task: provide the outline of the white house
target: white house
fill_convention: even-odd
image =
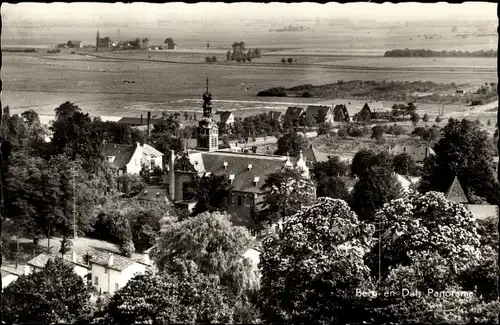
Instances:
[[[226,125],[226,126],[233,125],[235,121],[235,118],[233,113],[229,111],[219,111],[215,113],[215,116],[216,122]]]
[[[112,144],[106,144],[105,149],[105,155],[108,161],[109,162],[118,169],[118,174],[121,175],[125,173],[130,174],[138,175],[142,169],[143,165],[147,166],[153,170],[156,166],[163,170],[163,153],[150,146],[147,144],[142,145],[138,142],[134,145]]]
[[[409,155],[415,162],[423,162],[424,159],[431,155],[435,154],[434,150],[431,147],[422,145],[421,146],[407,145],[403,145],[397,144],[389,149],[389,152],[394,155],[405,153]]]
[[[74,268],[74,272],[79,275],[85,280],[89,270],[82,256],[78,256],[74,251],[64,255],[64,260],[73,264]],[[49,259],[54,259],[55,255],[50,255],[46,253],[42,253],[27,262],[28,273],[35,273],[40,271],[44,268]]]
[[[17,280],[19,276],[28,274],[28,270],[25,265],[24,267],[18,268],[17,269],[13,268],[2,267],[1,271],[2,283],[2,290],[6,287],[11,283],[16,281]]]
[[[91,249],[85,254],[78,254],[74,251],[64,255],[64,260],[73,264],[75,273],[81,276],[86,283],[90,276],[92,285],[100,293],[108,293],[112,295],[118,290],[126,285],[128,281],[138,273],[143,273],[149,268],[151,263],[147,258],[140,261],[115,254],[105,252],[95,249]],[[54,259],[55,256],[42,253],[31,260],[26,264],[29,268],[27,273],[38,272],[43,269],[49,259]]]
[[[141,262],[122,256],[110,253],[106,253],[99,251],[95,251],[91,253],[92,257],[90,260],[90,272],[93,286],[97,289],[99,293],[108,293],[112,295],[121,288],[125,286],[129,280],[137,274],[145,273],[149,266],[146,262],[147,261]]]

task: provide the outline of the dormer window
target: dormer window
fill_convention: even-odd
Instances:
[[[144,195],[147,195],[148,191],[146,189],[144,192]]]
[[[252,168],[252,164],[248,164],[247,169],[247,171],[250,171]]]
[[[253,181],[253,185],[256,186],[257,186],[257,185],[259,181],[259,177],[257,176],[255,177],[254,177]]]
[[[157,191],[156,196],[159,196],[161,194],[158,192]]]
[[[229,180],[231,184],[233,183],[235,175],[234,174],[230,174],[232,175],[229,175]]]
[[[223,165],[224,169],[227,169],[228,165],[228,162],[226,161],[224,161]]]
[[[112,163],[115,159],[115,156],[107,156],[107,158],[108,162]]]

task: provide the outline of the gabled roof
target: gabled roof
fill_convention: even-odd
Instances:
[[[376,101],[370,101],[365,103],[365,105],[366,105],[370,108],[371,112],[382,112],[389,111],[392,109],[388,108],[384,108],[384,106],[382,102]]]
[[[284,112],[282,111],[269,111],[268,114],[269,118],[273,120],[277,120],[281,119],[284,115]]]
[[[468,203],[468,200],[460,183],[457,177],[455,175],[455,177],[447,192],[445,196],[447,200],[452,201],[458,203]]]
[[[137,147],[134,145],[115,144],[107,143],[104,148],[105,156],[114,156],[115,158],[112,164],[120,169],[124,168],[130,161]]]
[[[151,186],[144,188],[136,197],[136,199],[146,201],[163,200],[167,200],[169,199],[168,190],[164,188],[161,186]]]
[[[280,171],[284,166],[288,158],[294,164],[297,159],[284,156],[276,156],[228,152],[218,151],[216,152],[188,152],[189,158],[192,163],[199,162],[195,167],[199,173],[209,172],[215,175],[225,175],[229,178],[230,175],[235,175],[232,184],[234,191],[257,193],[261,192],[260,188],[266,179],[268,174]],[[259,177],[259,181],[255,186],[253,182],[255,177]],[[248,165],[252,165],[250,170],[248,170]],[[228,162],[225,169],[224,162]]]
[[[24,274],[24,270],[22,270],[22,267],[15,269],[17,268],[2,267],[1,270],[1,277],[3,278],[8,275],[20,276]]]
[[[286,117],[292,120],[297,120],[301,115],[305,113],[305,111],[303,107],[298,107],[294,106],[292,107],[288,107],[285,114]]]
[[[360,111],[361,108],[359,108],[354,104],[348,101],[344,101],[346,102],[341,102],[335,103],[334,110],[334,111],[340,109],[341,107],[345,107],[348,113],[351,118]]]
[[[219,111],[215,114],[219,116],[219,122],[223,124],[226,124],[228,120],[233,113],[230,111]]]
[[[49,255],[46,253],[41,253],[39,255],[27,262],[27,266],[28,265],[35,267],[40,268],[46,267],[45,266],[49,259],[50,260],[60,256],[59,254],[55,255]],[[76,262],[74,263],[72,261],[72,252],[69,252],[64,255],[63,261],[74,264],[78,265],[82,267],[88,267],[85,263],[81,254],[77,254],[76,257]]]
[[[113,254],[113,265],[109,266],[108,264],[109,260],[109,253],[94,249],[90,253],[92,257],[90,263],[99,265],[111,268],[118,271],[122,271],[132,265],[139,262],[134,260],[117,254]]]
[[[319,162],[324,162],[329,160],[329,155],[326,154],[318,150],[312,145],[310,145],[304,152],[303,154],[307,161],[314,163]]]
[[[312,118],[316,119],[317,117],[320,121],[324,121],[324,120],[327,115],[330,110],[331,112],[331,108],[330,106],[322,105],[311,105],[309,106],[308,106],[305,112],[305,113],[308,118]]]
[[[122,117],[121,119],[117,121],[117,123],[122,124],[141,125],[147,125],[147,117],[143,117],[141,123],[141,118],[131,117]],[[159,124],[161,120],[162,119],[151,119],[151,124],[154,125]]]
[[[153,156],[158,157],[165,155],[153,147],[147,144],[143,144],[145,145],[141,146],[143,151],[143,154],[145,154],[149,156]]]

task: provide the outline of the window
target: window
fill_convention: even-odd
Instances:
[[[98,278],[96,275],[94,278],[94,285],[96,285],[97,287],[98,283]]]
[[[242,196],[238,195],[238,205],[242,205],[242,200],[243,202],[242,197]]]
[[[119,284],[117,283],[115,283],[115,291],[118,291],[119,289]]]

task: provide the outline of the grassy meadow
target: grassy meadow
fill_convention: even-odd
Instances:
[[[289,87],[304,84],[322,85],[343,80],[368,80],[433,81],[437,83],[480,84],[497,81],[496,58],[383,58],[384,51],[396,48],[424,48],[436,50],[488,50],[496,47],[497,37],[471,37],[458,39],[448,26],[440,27],[385,25],[354,28],[328,23],[300,23],[313,31],[291,32],[272,32],[268,30],[284,27],[287,22],[238,24],[233,22],[179,24],[99,28],[101,37],[108,36],[115,40],[128,40],[148,36],[151,45],[162,45],[165,38],[173,37],[179,49],[166,51],[120,51],[97,53],[90,49],[63,50],[56,54],[46,54],[48,47],[74,39],[93,45],[97,28],[89,27],[48,27],[42,28],[11,26],[6,22],[2,31],[2,46],[39,48],[37,53],[4,53],[1,74],[3,83],[2,105],[9,105],[14,113],[32,108],[43,114],[52,114],[54,108],[67,100],[74,102],[93,115],[114,116],[138,116],[150,110],[157,114],[163,110],[201,112],[201,95],[205,90],[205,77],[209,78],[215,109],[239,111],[239,116],[271,109],[285,109],[289,105],[325,102],[331,103],[331,99],[271,98],[255,97],[260,90],[278,86]],[[250,63],[225,62],[225,55],[233,42],[244,40],[248,49],[260,47],[264,55]],[[297,57],[297,64],[281,64],[281,57]],[[423,104],[422,109],[437,113],[438,105]],[[205,56],[217,56],[219,63],[204,63]],[[426,34],[440,34],[440,39],[423,39]],[[447,111],[459,110],[458,106],[451,105]]]

